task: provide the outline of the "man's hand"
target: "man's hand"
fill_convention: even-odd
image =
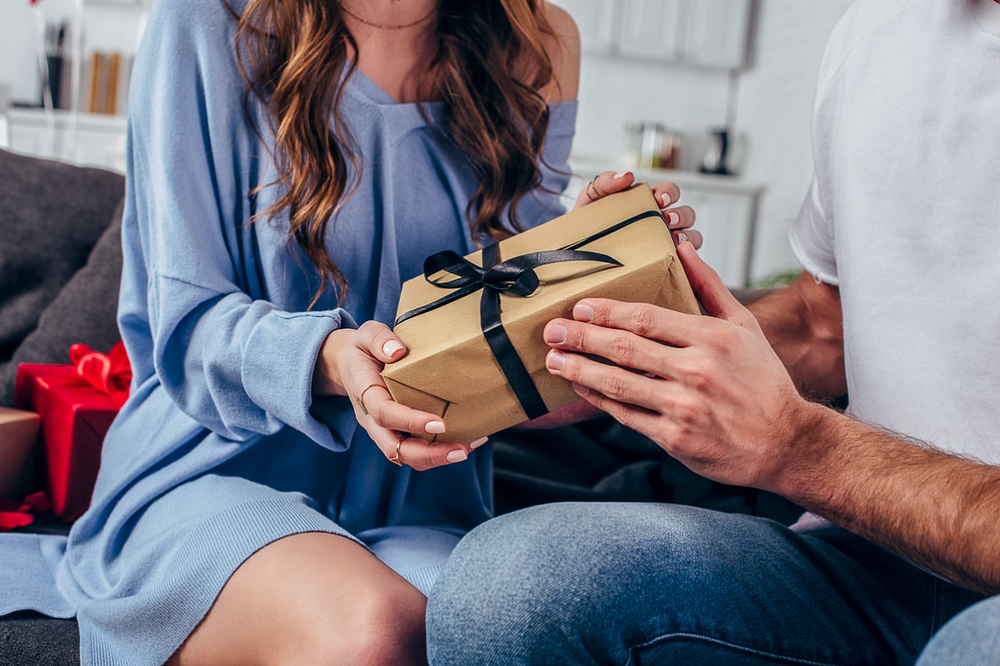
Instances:
[[[753,315],[734,299],[715,272],[702,261],[690,243],[681,244],[677,250],[695,292],[709,316],[688,315],[645,304],[633,304],[601,299],[584,299],[573,308],[574,320],[555,319],[544,329],[545,340],[552,348],[547,358],[548,371],[572,381],[580,396],[624,424],[644,434],[696,472],[725,483],[773,489],[801,431],[812,426],[816,410],[800,396],[783,365],[766,340]],[[612,363],[604,363],[589,357],[602,357]]]
[[[553,319],[543,333],[551,349],[546,361],[550,372],[572,381],[583,397],[627,426],[640,431],[693,470],[718,481],[770,490],[959,584],[986,594],[1000,594],[1000,537],[995,529],[996,507],[1000,501],[1000,468],[942,453],[928,446],[866,425],[801,397],[780,359],[768,343],[753,315],[738,303],[688,243],[677,249],[692,285],[709,317],[692,316],[646,305],[585,298],[574,307],[574,320]]]

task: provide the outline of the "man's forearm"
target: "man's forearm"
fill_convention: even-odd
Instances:
[[[1000,505],[1000,468],[962,459],[868,426],[829,409],[811,405],[815,420],[802,430],[800,455],[780,475],[778,492],[806,508],[905,557],[917,565],[937,573],[961,585],[988,594],[1000,594],[1000,532],[996,528],[996,507]]]
[[[788,370],[800,392],[808,398],[819,401],[829,401],[846,393],[846,379],[844,367],[842,316],[838,289],[834,286],[815,282],[809,274],[803,272],[793,284],[768,295],[748,306],[758,321],[767,339]]]

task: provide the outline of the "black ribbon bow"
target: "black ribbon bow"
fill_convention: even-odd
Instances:
[[[597,240],[639,220],[660,215],[658,211],[648,210],[562,248],[524,254],[499,262],[499,244],[488,245],[482,249],[483,267],[478,266],[451,250],[436,253],[426,258],[424,264],[424,277],[430,283],[440,288],[454,290],[441,298],[402,314],[394,321],[397,326],[402,322],[438,308],[482,289],[483,293],[480,302],[481,327],[492,352],[528,419],[533,419],[546,414],[547,408],[504,328],[501,319],[500,293],[522,297],[531,296],[541,284],[535,269],[548,264],[579,261],[603,263],[605,268],[623,266],[620,262],[609,255],[575,249]],[[456,276],[450,279],[433,277],[441,271]]]

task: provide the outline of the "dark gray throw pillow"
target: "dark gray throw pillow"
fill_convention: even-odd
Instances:
[[[112,213],[124,196],[124,176],[94,168],[83,168],[16,154],[0,150],[0,362],[8,361],[26,336],[35,329],[43,312],[71,278],[86,262],[95,244],[112,220]]]
[[[86,344],[96,351],[107,353],[120,338],[116,317],[122,267],[121,230],[122,201],[113,215],[108,218],[112,220],[94,247],[84,267],[77,271],[41,314],[37,326],[18,346],[9,360],[0,362],[0,405],[12,405],[17,364],[22,363],[69,363],[69,346],[78,342]]]

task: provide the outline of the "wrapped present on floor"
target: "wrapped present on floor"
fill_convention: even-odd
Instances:
[[[40,491],[31,494],[22,500],[0,499],[0,533],[27,526],[33,523],[37,514],[44,513],[51,510],[51,506],[44,492]]]
[[[120,408],[127,398],[131,373],[123,346],[119,343],[108,355],[97,353],[82,345],[74,345],[69,352],[73,365],[22,364],[18,367],[15,389],[15,405],[20,408],[34,410],[41,418],[40,442],[46,487],[53,513],[63,521],[70,522],[80,516],[89,505],[100,462],[100,456],[104,438]]]
[[[0,407],[0,499],[13,500],[23,498],[35,489],[36,477],[36,446],[38,437],[40,418],[36,412]]]
[[[426,259],[424,275],[403,284],[395,330],[409,351],[404,358],[385,367],[383,377],[395,401],[443,417],[447,430],[441,440],[469,442],[579,400],[568,381],[547,373],[544,362],[548,348],[541,337],[544,326],[555,317],[570,317],[574,304],[583,297],[599,297],[653,304],[696,315],[700,309],[676,253],[673,240],[647,184],[642,183],[462,258],[454,252],[440,252]]]

